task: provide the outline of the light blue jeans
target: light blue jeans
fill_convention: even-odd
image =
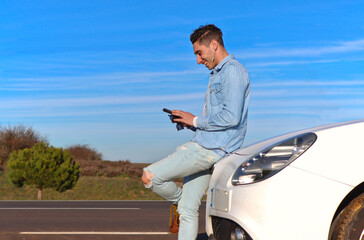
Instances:
[[[151,185],[147,187],[160,196],[179,205],[177,210],[180,215],[180,223],[178,235],[178,240],[195,240],[198,233],[198,210],[201,203],[201,200],[208,188],[211,175],[209,170],[216,162],[222,158],[220,155],[211,150],[203,148],[198,144],[193,142],[189,142],[178,147],[174,153],[159,161],[145,168],[144,171],[148,171],[155,176],[151,179]],[[183,189],[179,188],[173,180],[174,178],[183,178]]]

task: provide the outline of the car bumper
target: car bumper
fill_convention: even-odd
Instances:
[[[278,239],[327,239],[329,232],[331,223],[336,210],[342,199],[353,187],[292,166],[287,167],[279,173],[266,180],[260,182],[238,186],[231,185],[231,178],[233,165],[228,165],[223,168],[216,168],[211,180],[207,198],[206,221],[206,231],[209,236],[213,234],[213,219],[228,219],[234,222],[247,232],[253,240]]]

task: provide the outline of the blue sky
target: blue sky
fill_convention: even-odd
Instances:
[[[364,2],[358,1],[257,1],[119,1],[19,1],[0,1],[0,122],[1,126],[21,124],[31,126],[49,139],[50,143],[57,147],[66,147],[75,144],[88,144],[102,153],[105,159],[114,160],[128,159],[133,162],[154,162],[174,151],[175,147],[189,140],[193,134],[188,131],[177,132],[162,109],[164,107],[189,111],[197,115],[201,113],[209,72],[204,66],[197,65],[189,39],[191,32],[200,25],[214,23],[223,30],[226,49],[245,65],[250,75],[252,94],[248,120],[248,130],[245,145],[284,133],[319,125],[364,118]]]

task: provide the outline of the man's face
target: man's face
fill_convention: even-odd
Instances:
[[[193,45],[194,53],[196,55],[197,59],[197,64],[203,64],[210,70],[217,66],[216,61],[214,60],[215,56],[215,51],[213,48],[211,42],[207,47],[205,44],[201,44],[200,41],[196,41]]]

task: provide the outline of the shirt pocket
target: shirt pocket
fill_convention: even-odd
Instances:
[[[221,84],[220,83],[216,83],[212,85],[210,89],[210,95],[211,105],[215,106],[221,104],[223,99],[221,88]]]

